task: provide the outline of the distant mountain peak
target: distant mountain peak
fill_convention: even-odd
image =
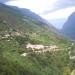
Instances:
[[[73,39],[75,39],[75,34],[74,36],[75,32],[75,12],[73,12],[69,17],[65,24],[64,25],[62,29],[62,32],[67,36]]]

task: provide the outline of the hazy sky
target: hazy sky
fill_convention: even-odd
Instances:
[[[67,19],[68,17],[68,15],[69,17],[71,13],[75,11],[75,0],[12,0],[12,1],[4,0],[0,0],[1,3],[1,1],[4,2],[5,1],[6,3],[7,4],[17,6],[21,8],[27,8],[38,14],[49,21],[51,20],[62,19]],[[9,2],[6,2],[7,1]]]

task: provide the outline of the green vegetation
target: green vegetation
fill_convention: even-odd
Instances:
[[[75,64],[75,60],[70,60],[69,57],[68,52],[69,50],[65,48],[67,48],[71,45],[71,41],[67,40],[69,39],[64,38],[61,36],[47,25],[43,24],[45,23],[40,22],[35,19],[35,20],[29,17],[24,16],[24,18],[22,15],[15,11],[13,11],[9,8],[8,7],[0,6],[0,75],[70,75],[72,70],[75,69],[74,62]],[[52,45],[57,45],[61,50],[54,52],[39,53],[35,53],[30,49],[26,49],[26,44],[28,43],[35,44]],[[29,53],[26,57],[20,55],[23,53],[26,53],[24,52]],[[72,51],[75,49],[75,47],[73,47],[73,48]]]
[[[70,75],[71,72],[69,71],[74,67],[70,62],[70,61],[67,51],[64,50],[64,51],[52,52],[48,53],[50,52],[39,54],[31,53],[25,57],[22,57],[19,52],[18,50],[20,49],[22,50],[21,46],[17,45],[16,43],[11,41],[11,42],[4,41],[4,44],[2,40],[2,45],[0,49],[3,54],[0,56],[0,74],[3,75],[11,75],[9,74],[14,75]],[[11,44],[13,43],[14,45]]]

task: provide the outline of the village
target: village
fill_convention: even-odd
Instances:
[[[26,49],[31,49],[33,51],[31,52],[38,53],[44,53],[53,51],[53,52],[61,50],[58,46],[54,45],[44,46],[46,45],[39,44],[41,45],[37,44],[33,45],[34,44],[29,43],[26,45]],[[25,53],[21,54],[21,56],[25,56],[29,54],[30,53]]]

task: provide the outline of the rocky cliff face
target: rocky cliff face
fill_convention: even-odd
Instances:
[[[75,39],[75,12],[73,12],[69,17],[67,21],[64,25],[62,29],[62,32],[67,36],[73,39]]]

